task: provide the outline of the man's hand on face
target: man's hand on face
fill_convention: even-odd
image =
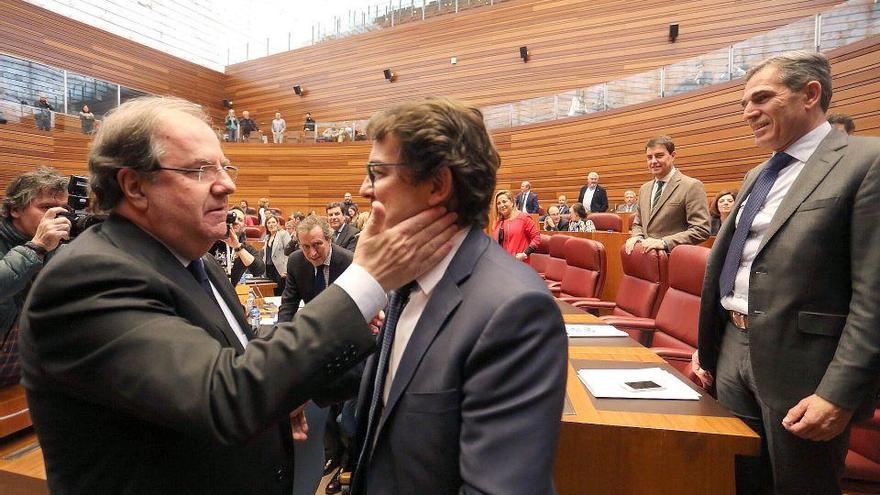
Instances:
[[[353,261],[372,275],[386,292],[403,286],[426,272],[437,264],[451,249],[451,239],[459,229],[455,224],[456,213],[447,213],[444,207],[433,207],[422,212],[393,226],[386,228],[384,205],[376,200],[372,204],[372,214],[359,237]]]
[[[32,240],[33,243],[44,248],[50,252],[56,249],[62,239],[69,239],[71,224],[68,218],[59,215],[67,211],[64,207],[54,207],[47,210],[37,227],[36,232]]]

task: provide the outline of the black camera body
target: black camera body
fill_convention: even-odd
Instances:
[[[89,212],[89,191],[88,178],[84,176],[71,175],[68,184],[68,212],[61,214],[70,220],[71,224],[70,239],[74,238],[93,225],[103,222],[107,217],[98,215]]]

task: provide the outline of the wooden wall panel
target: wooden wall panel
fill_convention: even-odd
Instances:
[[[742,82],[732,82],[691,93],[614,111],[500,131],[493,134],[502,157],[498,186],[517,188],[520,180],[530,180],[545,207],[561,192],[573,200],[589,171],[596,170],[601,176],[601,183],[608,188],[612,204],[621,202],[625,189],[634,189],[650,178],[644,162],[644,144],[649,137],[662,132],[674,136],[678,147],[676,164],[683,172],[703,180],[710,195],[722,189],[738,187],[746,171],[761,162],[769,153],[755,148],[748,127],[742,122],[739,102],[743,88]],[[259,197],[269,197],[274,205],[288,214],[294,210],[322,209],[327,202],[340,200],[346,190],[356,195],[365,174],[364,165],[371,149],[368,142],[291,144],[223,144],[225,154],[241,168],[237,192],[230,200],[248,199],[253,206]],[[855,118],[859,134],[880,136],[880,35],[830,53],[834,77],[834,95],[831,111],[847,112]],[[46,161],[67,171],[84,172],[89,140],[72,132],[40,132],[25,124],[0,126],[0,187],[5,187],[10,177]]]
[[[417,22],[324,43],[227,67],[226,94],[235,101],[237,111],[248,110],[262,122],[268,122],[278,109],[295,128],[307,110],[319,121],[363,119],[392,103],[422,95],[441,95],[460,98],[480,107],[555,94],[635,74],[718,49],[830,8],[840,0],[799,0],[784,2],[769,0],[688,0],[672,4],[659,0],[630,1],[626,0],[567,1],[553,0],[513,0],[502,4]],[[668,23],[679,22],[681,30],[677,43],[668,43]],[[383,80],[382,69],[391,67],[399,76],[393,85]],[[533,56],[525,65],[519,58],[518,46],[527,45]],[[302,83],[308,94],[297,98],[291,87]],[[452,56],[459,58],[456,66],[449,64]]]
[[[224,74],[186,61],[77,21],[62,16],[20,0],[0,0],[0,52],[65,69],[154,94],[179,96],[200,104],[216,118],[222,117],[223,82]]]

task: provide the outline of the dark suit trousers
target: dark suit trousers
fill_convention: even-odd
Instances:
[[[839,481],[842,474],[849,440],[849,427],[836,438],[826,442],[818,442],[799,438],[786,430],[781,423],[788,411],[771,410],[758,395],[750,359],[749,336],[747,331],[740,330],[728,322],[725,329],[716,372],[717,395],[719,402],[741,419],[762,438],[761,457],[738,457],[736,461],[737,495],[765,494],[788,495],[836,495],[841,493]]]

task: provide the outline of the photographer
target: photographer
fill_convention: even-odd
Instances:
[[[258,255],[258,251],[252,246],[245,243],[244,224],[245,215],[241,209],[234,208],[229,212],[235,216],[235,220],[230,225],[227,238],[216,242],[209,252],[226,272],[233,285],[237,285],[246,271],[255,276],[262,276],[265,271],[265,264]]]
[[[67,179],[50,168],[41,168],[16,177],[7,188],[2,207],[2,217],[0,221],[0,387],[18,383],[21,374],[18,359],[18,320],[26,296],[32,281],[43,266],[47,255],[56,249],[62,239],[68,238],[71,226],[70,221],[61,215],[67,203]]]

